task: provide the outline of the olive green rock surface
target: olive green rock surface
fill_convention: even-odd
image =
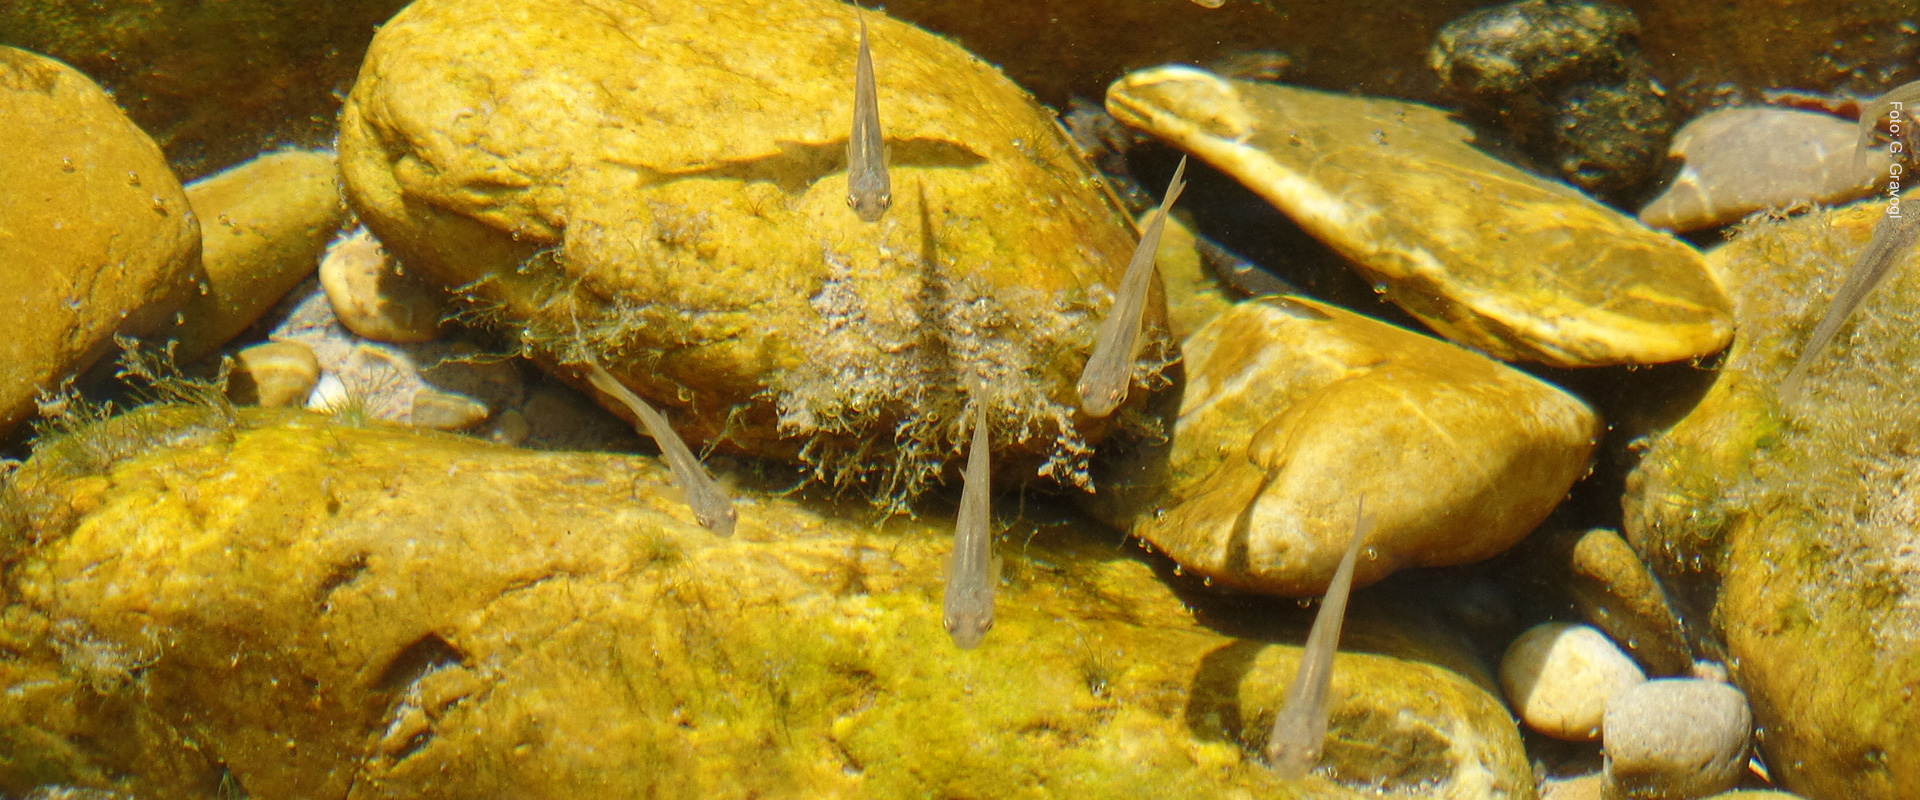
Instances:
[[[1629,482],[1624,534],[1645,559],[1711,616],[1734,681],[1750,698],[1765,760],[1782,787],[1816,800],[1903,798],[1920,791],[1920,704],[1911,690],[1920,680],[1920,566],[1913,441],[1920,436],[1920,388],[1911,377],[1919,363],[1920,254],[1908,253],[1810,369],[1797,401],[1784,408],[1773,393],[1876,223],[1880,202],[1780,221],[1756,221],[1711,257],[1734,296],[1740,335],[1714,386],[1692,414],[1654,442]]]
[[[187,197],[202,225],[202,260],[207,276],[207,290],[196,294],[185,310],[177,357],[184,364],[212,352],[256,322],[303,279],[313,273],[326,244],[345,219],[334,155],[330,152],[290,150],[267,154],[187,186]]]
[[[1472,132],[1437,108],[1391,100],[1362,98],[1224,78],[1187,67],[1169,66],[1129,74],[1109,88],[1106,107],[1118,120],[1173,142],[1235,177],[1357,265],[1389,298],[1448,338],[1503,359],[1525,359],[1563,367],[1679,361],[1718,352],[1733,335],[1728,301],[1694,249],[1594,201],[1570,187],[1533,176],[1472,147]]]
[[[1185,379],[1169,443],[1139,447],[1114,459],[1096,486],[1095,513],[1157,546],[1185,567],[1226,585],[1289,596],[1323,593],[1351,538],[1355,499],[1363,497],[1375,527],[1352,577],[1356,586],[1370,584],[1403,567],[1465,564],[1501,553],[1534,530],[1584,472],[1601,428],[1593,412],[1578,400],[1541,381],[1462,348],[1321,303],[1289,296],[1247,300],[1220,314],[1183,344]]]
[[[193,292],[200,265],[200,231],[183,190],[156,145],[128,119],[100,87],[65,64],[24,51],[0,45],[0,139],[6,154],[0,158],[0,297],[6,298],[6,312],[0,315],[0,436],[33,413],[35,396],[90,365],[109,348],[114,334],[147,334],[168,325]]]
[[[1556,546],[1565,547],[1568,588],[1583,617],[1603,630],[1655,678],[1688,675],[1694,664],[1679,621],[1668,602],[1661,584],[1619,533],[1605,529],[1594,529],[1581,534],[1566,533],[1557,537]]]
[[[874,476],[873,493],[893,500],[916,494],[960,448],[958,415],[970,383],[979,380],[1008,449],[1029,453],[1041,473],[1080,482],[1086,454],[1107,423],[1076,418],[1074,384],[1135,242],[1128,224],[1047,111],[1001,74],[944,40],[870,10],[866,15],[891,166],[892,208],[878,223],[863,223],[847,206],[845,147],[851,124],[858,22],[854,6],[822,0],[617,2],[422,0],[382,27],[343,114],[340,151],[350,199],[367,224],[409,269],[463,289],[473,317],[517,333],[531,356],[556,374],[575,381],[582,361],[595,359],[666,413],[684,437],[744,453],[801,458],[831,482]],[[1169,355],[1165,345],[1143,352],[1139,378],[1144,382]],[[1149,340],[1168,345],[1155,302]]]
[[[1139,797],[1374,797],[1318,775],[1288,786],[1255,760],[1299,649],[1225,637],[1199,625],[1175,594],[1113,539],[1081,527],[1017,525],[1000,549],[1008,562],[996,626],[978,651],[954,649],[940,623],[939,591],[951,526],[897,520],[876,526],[870,511],[748,495],[734,538],[714,538],[666,490],[668,474],[652,458],[530,452],[385,427],[348,427],[311,414],[174,407],[141,408],[43,446],[7,487],[18,549],[10,552],[0,677],[9,701],[0,706],[0,791],[54,783],[118,788],[144,798],[204,797],[219,783],[259,797]],[[1455,671],[1386,655],[1342,654],[1335,662],[1327,770],[1355,787],[1382,786],[1396,797],[1532,798],[1532,778],[1512,722],[1499,702]]]

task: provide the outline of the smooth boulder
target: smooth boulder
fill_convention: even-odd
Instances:
[[[1670,362],[1705,356],[1726,347],[1733,333],[1728,300],[1694,248],[1624,216],[1567,185],[1541,179],[1476,149],[1472,130],[1432,106],[1225,78],[1182,65],[1129,73],[1109,87],[1106,107],[1118,120],[1165,139],[1230,174],[1349,260],[1393,301],[1451,340],[1503,359],[1523,359],[1564,367]]]
[[[1315,301],[1291,296],[1246,300],[1219,314],[1183,344],[1185,376],[1169,440],[1164,445],[1141,445],[1115,456],[1096,483],[1095,513],[1151,543],[1188,569],[1230,586],[1291,597],[1323,593],[1351,536],[1354,503],[1362,496],[1376,525],[1353,576],[1356,587],[1370,584],[1403,567],[1464,564],[1499,554],[1530,533],[1585,472],[1601,425],[1587,405],[1556,388],[1463,348]]]
[[[104,90],[66,64],[25,51],[0,45],[0,142],[5,142],[5,157],[0,159],[0,295],[8,298],[8,311],[0,318],[0,436],[35,413],[35,398],[88,367],[111,349],[113,336],[168,333],[177,313],[193,295],[200,276],[201,231],[182,187],[154,142],[130,121]]]

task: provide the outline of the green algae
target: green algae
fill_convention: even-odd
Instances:
[[[1864,246],[1881,206],[1870,203],[1791,219],[1754,218],[1712,260],[1734,295],[1739,336],[1714,387],[1691,415],[1655,441],[1629,483],[1626,534],[1647,560],[1676,583],[1706,628],[1692,631],[1710,653],[1724,653],[1734,678],[1751,697],[1768,762],[1783,785],[1810,796],[1893,798],[1920,779],[1920,706],[1907,689],[1920,679],[1920,564],[1914,559],[1918,488],[1910,477],[1920,453],[1920,389],[1908,378],[1920,360],[1920,273],[1911,254],[1884,288],[1864,303],[1825,356],[1815,363],[1797,397],[1784,402],[1776,389],[1857,249]]]
[[[129,654],[128,681],[100,683],[145,708],[146,724],[114,731],[96,717],[84,675],[69,675],[37,725],[0,713],[7,730],[90,731],[92,750],[45,756],[58,770],[0,767],[0,787],[58,780],[128,789],[143,797],[201,797],[223,780],[256,797],[352,791],[362,796],[1048,796],[1134,797],[1145,785],[1168,797],[1349,797],[1347,786],[1385,785],[1397,795],[1532,798],[1532,781],[1510,717],[1476,682],[1434,666],[1378,653],[1338,656],[1327,774],[1283,784],[1252,756],[1299,658],[1298,648],[1223,636],[1202,626],[1149,566],[1115,547],[1110,535],[1074,526],[1022,532],[993,638],[975,652],[952,649],[939,620],[938,579],[951,529],[897,518],[876,529],[838,504],[748,497],[734,539],[712,538],[664,490],[669,478],[652,459],[524,451],[380,426],[346,427],[313,415],[243,409],[232,438],[143,453],[117,462],[105,473],[44,486],[59,501],[93,495],[64,537],[33,548],[7,573],[23,614],[76,624],[77,638]],[[0,669],[49,668],[61,655],[43,648],[0,663]]]

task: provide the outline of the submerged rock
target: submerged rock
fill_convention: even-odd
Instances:
[[[1694,249],[1599,204],[1571,187],[1538,178],[1474,149],[1470,130],[1429,106],[1224,79],[1186,67],[1162,67],[1134,73],[1115,83],[1108,92],[1108,109],[1122,121],[1169,140],[1237,178],[1350,260],[1395,302],[1450,339],[1504,359],[1527,359],[1562,367],[1665,362],[1705,356],[1723,348],[1733,335],[1727,299]]]
[[[0,3],[0,35],[7,43],[49,54],[93,77],[113,94],[137,124],[152,135],[183,177],[196,178],[292,142],[303,147],[329,146],[337,133],[338,93],[350,85],[374,30],[408,0],[331,0],[321,3],[291,3],[273,0],[34,0]]]
[[[1428,62],[1477,117],[1508,132],[1521,147],[1550,164],[1563,180],[1598,195],[1616,198],[1634,191],[1656,174],[1673,128],[1663,89],[1656,85],[1638,45],[1640,25],[1632,9],[1602,0],[1526,0],[1472,12],[1446,25],[1437,36]]]
[[[1637,551],[1710,618],[1734,683],[1746,692],[1762,735],[1759,743],[1776,783],[1805,796],[1888,800],[1908,796],[1920,769],[1920,715],[1915,715],[1909,689],[1920,683],[1920,562],[1920,508],[1913,441],[1920,438],[1920,386],[1908,377],[1920,360],[1920,254],[1908,253],[1809,372],[1796,404],[1782,408],[1774,391],[1882,213],[1877,202],[1780,221],[1755,220],[1711,257],[1732,290],[1741,333],[1713,387],[1691,414],[1653,442],[1629,481],[1624,532]]]
[[[1561,536],[1555,544],[1566,548],[1568,589],[1583,616],[1626,648],[1649,673],[1663,677],[1687,674],[1694,665],[1679,619],[1669,604],[1659,581],[1618,532],[1599,528],[1581,534]]]
[[[1724,683],[1694,679],[1661,679],[1632,686],[1610,698],[1604,715],[1607,796],[1619,800],[1690,800],[1732,789],[1745,771],[1753,719],[1742,692]]]
[[[955,650],[942,627],[938,588],[952,528],[899,519],[876,529],[863,510],[745,493],[735,537],[713,537],[669,494],[667,471],[652,458],[530,452],[382,426],[350,428],[313,415],[248,411],[224,426],[189,408],[162,406],[115,419],[141,436],[109,461],[87,460],[104,429],[49,443],[7,485],[23,508],[5,583],[17,601],[0,618],[1,731],[11,756],[0,760],[0,788],[13,793],[39,782],[114,788],[145,798],[203,797],[219,781],[257,797],[1012,797],[1040,788],[1079,797],[1133,797],[1146,785],[1158,796],[1532,798],[1532,776],[1505,708],[1468,678],[1433,665],[1370,652],[1335,659],[1333,725],[1324,772],[1289,787],[1254,757],[1299,658],[1298,648],[1226,637],[1204,627],[1149,567],[1088,526],[1015,530],[994,634],[976,651]]]
[[[1096,512],[1209,579],[1249,590],[1291,596],[1323,593],[1351,536],[1354,498],[1362,496],[1375,523],[1366,556],[1355,565],[1354,585],[1368,585],[1403,567],[1464,564],[1499,554],[1534,530],[1584,472],[1601,427],[1581,401],[1516,370],[1452,345],[1311,300],[1285,296],[1245,301],[1220,314],[1183,344],[1185,379],[1169,442],[1116,455],[1097,482]]]
[[[448,298],[439,288],[425,285],[389,257],[380,244],[363,226],[340,237],[329,245],[319,268],[319,281],[340,323],[360,337],[386,343],[414,343],[434,341],[440,336]]]
[[[183,364],[213,352],[256,322],[312,272],[331,235],[344,222],[346,210],[340,196],[337,164],[331,152],[294,150],[268,154],[186,186],[187,197],[202,225],[202,259],[207,276],[206,287],[183,309],[176,356]]]
[[[322,369],[312,349],[303,343],[292,341],[260,343],[243,349],[236,354],[228,391],[235,403],[268,407],[301,407],[322,377]]]
[[[1608,638],[1592,626],[1561,623],[1542,623],[1521,634],[1509,647],[1500,664],[1501,685],[1508,699],[1525,724],[1539,733],[1568,741],[1591,741],[1599,739],[1609,698],[1628,688],[1643,683],[1647,679],[1637,665]]]
[[[1732,223],[1755,211],[1819,204],[1839,205],[1872,193],[1876,180],[1886,174],[1890,159],[1877,148],[1855,159],[1856,124],[1824,114],[1783,108],[1734,108],[1711,112],[1686,124],[1673,139],[1670,155],[1686,162],[1670,187],[1639,211],[1639,218],[1648,225],[1682,232]]]
[[[168,330],[200,278],[201,233],[183,189],[152,139],[132,124],[102,89],[64,63],[0,44],[0,137],[6,152],[0,162],[0,290],[8,309],[0,321],[0,437],[34,412],[34,398],[91,365],[111,348],[115,334],[140,335]]]
[[[802,459],[827,481],[844,484],[872,476],[871,492],[893,502],[918,493],[960,449],[958,416],[966,386],[977,379],[993,409],[995,440],[1041,464],[1040,473],[1075,482],[1104,423],[1076,418],[1075,382],[1134,244],[1130,226],[1045,109],[991,67],[942,39],[872,11],[867,15],[893,186],[891,212],[869,224],[846,208],[845,146],[850,129],[858,22],[853,6],[824,0],[622,3],[561,0],[422,0],[383,27],[343,113],[340,149],[351,200],[366,223],[408,268],[461,289],[473,317],[519,335],[527,353],[556,375],[576,381],[577,365],[592,358],[660,407],[685,438],[748,454]],[[1156,301],[1137,379],[1147,383],[1170,354]]]

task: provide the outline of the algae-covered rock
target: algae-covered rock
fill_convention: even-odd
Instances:
[[[871,11],[866,14],[891,165],[892,209],[879,223],[865,223],[846,206],[845,144],[850,130],[858,20],[853,6],[822,0],[617,3],[550,0],[423,0],[383,26],[343,114],[340,148],[351,202],[405,267],[462,289],[476,317],[519,334],[528,353],[561,377],[577,380],[577,365],[592,358],[664,410],[684,437],[751,454],[801,458],[832,482],[878,474],[871,491],[891,500],[917,493],[959,449],[957,415],[964,387],[978,378],[1008,446],[1045,460],[1039,471],[1073,481],[1104,424],[1075,418],[1074,384],[1134,243],[1127,223],[1046,110],[992,68],[944,40]],[[1150,346],[1142,356],[1141,381],[1168,352]]]
[[[310,414],[244,411],[237,419],[178,406],[141,409],[48,443],[10,481],[31,545],[9,562],[1,681],[0,734],[12,747],[0,764],[0,790],[15,794],[41,782],[113,788],[145,798],[203,797],[218,782],[254,796],[433,797],[1138,797],[1348,797],[1532,798],[1532,777],[1508,713],[1474,682],[1434,665],[1371,653],[1337,657],[1325,775],[1286,785],[1255,759],[1299,650],[1206,630],[1148,566],[1086,527],[1013,530],[994,636],[973,652],[953,648],[940,621],[939,582],[951,527],[902,520],[875,527],[862,510],[755,495],[743,497],[737,535],[722,540],[695,524],[654,459],[523,451],[384,427],[350,428]]]
[[[1710,616],[1733,679],[1751,701],[1760,747],[1777,783],[1807,797],[1876,799],[1910,797],[1920,785],[1920,709],[1910,689],[1920,682],[1920,598],[1914,448],[1920,429],[1920,388],[1909,378],[1920,361],[1920,342],[1912,335],[1920,321],[1920,256],[1908,252],[1811,369],[1794,405],[1782,408],[1774,393],[1878,219],[1879,202],[1782,221],[1756,220],[1711,257],[1733,293],[1740,334],[1715,385],[1692,414],[1654,442],[1629,483],[1624,532],[1639,552]]]
[[[114,334],[141,335],[163,328],[190,297],[199,271],[200,231],[181,186],[153,141],[132,124],[102,89],[65,64],[25,51],[0,45],[0,138],[6,153],[0,160],[0,296],[8,299],[0,321],[0,436],[34,412],[34,397],[90,365],[110,348]]]
[[[1461,564],[1488,558],[1512,546],[1539,524],[1583,473],[1601,428],[1593,412],[1577,399],[1518,371],[1447,343],[1308,299],[1280,297],[1245,301],[1220,314],[1183,344],[1185,380],[1169,444],[1137,448],[1115,459],[1097,484],[1097,513],[1161,549],[1183,566],[1227,585],[1286,596],[1323,593],[1350,538],[1354,499],[1363,496],[1375,526],[1368,538],[1368,556],[1355,565],[1354,585],[1368,585],[1403,567]]]
[[[1617,532],[1601,528],[1579,534],[1561,536],[1557,543],[1566,548],[1567,586],[1583,616],[1614,639],[1654,676],[1665,677],[1687,674],[1694,665],[1678,617],[1673,611],[1656,576]]]
[[[1145,70],[1121,78],[1108,90],[1107,107],[1118,120],[1160,136],[1231,174],[1350,260],[1392,300],[1450,339],[1504,359],[1527,359],[1557,366],[1668,362],[1703,356],[1724,348],[1733,333],[1726,298],[1694,249],[1614,211],[1571,188],[1530,175],[1473,147],[1471,130],[1430,106],[1234,80],[1176,65]]]

